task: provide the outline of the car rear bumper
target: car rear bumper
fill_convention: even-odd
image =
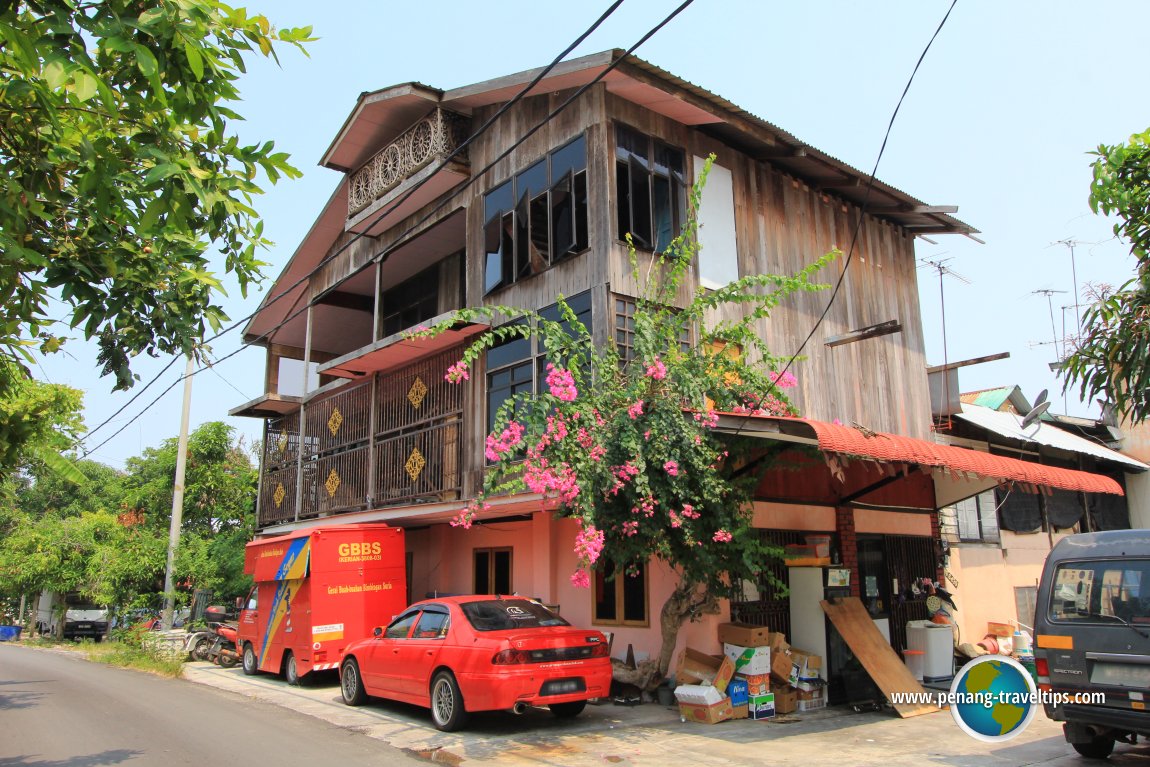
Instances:
[[[1068,704],[1055,707],[1047,707],[1046,712],[1051,720],[1075,724],[1083,724],[1109,728],[1125,732],[1132,732],[1150,736],[1150,711],[1140,711],[1129,709],[1121,709],[1102,706],[1094,706],[1074,704]]]
[[[601,663],[545,668],[531,664],[516,667],[510,666],[495,673],[457,673],[457,679],[467,711],[501,710],[509,709],[519,703],[536,706],[585,700],[609,695],[613,670],[608,659]],[[584,690],[551,695],[541,694],[547,682],[576,679],[582,681]]]

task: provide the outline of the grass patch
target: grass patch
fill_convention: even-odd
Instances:
[[[173,678],[180,677],[183,667],[183,657],[173,658],[170,650],[163,646],[154,644],[146,645],[133,644],[117,641],[106,641],[99,643],[83,642],[80,648],[91,661],[126,668],[130,668]]]

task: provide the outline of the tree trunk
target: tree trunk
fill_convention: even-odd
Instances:
[[[667,599],[661,611],[660,622],[662,641],[658,667],[660,676],[664,678],[668,674],[679,632],[683,624],[690,620],[698,620],[703,614],[716,614],[720,611],[718,601],[703,587],[697,584],[690,584],[681,582]]]

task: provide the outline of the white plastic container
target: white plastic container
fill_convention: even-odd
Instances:
[[[907,625],[907,649],[923,651],[922,677],[925,682],[937,682],[952,679],[954,672],[953,666],[954,644],[953,626],[936,624],[929,621],[910,621]]]

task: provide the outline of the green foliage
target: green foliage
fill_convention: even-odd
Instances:
[[[136,629],[129,629],[116,641],[96,643],[82,642],[79,648],[91,661],[99,663],[138,670],[174,678],[180,677],[183,669],[184,654],[174,652],[170,645],[160,643],[153,632]]]
[[[88,460],[77,463],[88,480],[76,486],[37,466],[9,480],[7,501],[0,501],[0,596],[34,595],[42,591],[77,592],[92,602],[122,607],[155,606],[164,582],[177,439],[130,460],[124,473]],[[176,563],[176,581],[186,592],[193,588],[211,589],[222,599],[244,594],[249,583],[242,571],[244,546],[254,533],[256,472],[250,457],[225,424],[214,422],[201,425],[190,435],[184,525]]]
[[[676,308],[676,296],[697,257],[694,217],[663,253],[641,263],[632,247],[631,257],[637,283],[645,286],[636,304],[632,359],[621,359],[615,343],[598,343],[559,296],[560,323],[534,313],[501,306],[465,310],[430,332],[440,332],[457,320],[521,318],[481,335],[448,372],[449,381],[465,378],[469,367],[491,346],[514,337],[533,335],[541,339],[547,358],[547,390],[517,395],[502,405],[487,444],[488,469],[482,497],[452,523],[468,527],[493,494],[528,491],[542,494],[562,515],[577,518],[582,526],[575,546],[583,567],[570,577],[574,585],[588,585],[588,572],[601,558],[616,565],[616,572],[632,572],[655,556],[676,569],[687,592],[699,588],[712,596],[729,595],[740,578],[757,576],[772,553],[752,527],[749,480],[737,480],[736,469],[745,463],[740,444],[715,434],[716,411],[791,414],[795,412],[782,390],[795,381],[777,374],[780,362],[764,344],[758,325],[781,300],[796,292],[823,289],[811,277],[837,255],[828,254],[795,276],[758,275],[746,277],[716,291],[699,290],[683,307]],[[697,210],[702,180],[691,201]],[[717,315],[739,318],[710,322]]]
[[[83,430],[81,414],[82,393],[67,386],[37,382],[10,360],[0,357],[0,481],[15,468],[29,461],[46,463],[59,473],[73,481],[80,479],[59,455]],[[0,254],[0,265],[5,256]]]
[[[1090,194],[1090,204],[1095,213],[1117,216],[1114,233],[1128,242],[1136,263],[1136,276],[1116,290],[1105,286],[1095,289],[1092,304],[1084,314],[1079,343],[1064,363],[1067,390],[1077,383],[1081,398],[1103,397],[1114,404],[1115,410],[1136,422],[1144,421],[1150,413],[1150,131],[1130,136],[1128,143],[1111,146],[1102,145],[1096,150]]]
[[[115,375],[118,390],[131,387],[130,357],[140,353],[191,353],[208,328],[216,330],[227,317],[215,300],[224,288],[209,268],[208,249],[215,246],[243,292],[261,273],[255,250],[268,244],[252,204],[260,174],[270,182],[300,175],[271,142],[243,145],[228,128],[239,116],[230,106],[241,99],[236,82],[251,51],[274,57],[276,42],[299,47],[310,39],[310,28],[276,30],[265,17],[209,0],[99,0],[78,4],[69,0],[29,0],[0,4],[0,217],[0,351],[13,359],[31,346],[53,353],[63,341],[47,303],[52,296],[69,307],[65,325],[98,342],[103,373]]]

